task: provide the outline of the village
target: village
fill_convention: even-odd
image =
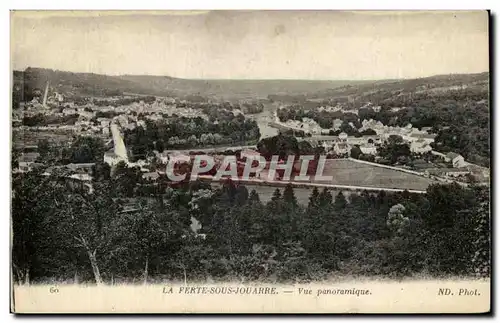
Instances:
[[[44,94],[40,93],[32,101],[24,103],[22,109],[15,110],[13,118],[14,130],[44,133],[60,132],[80,136],[93,136],[104,140],[108,149],[102,157],[102,161],[112,167],[123,161],[130,167],[139,167],[145,179],[154,181],[165,173],[165,167],[170,159],[193,155],[205,153],[215,156],[218,163],[228,151],[238,153],[241,158],[260,155],[256,145],[223,145],[219,147],[154,150],[148,156],[129,161],[130,150],[126,148],[123,139],[123,131],[132,130],[138,127],[146,128],[146,122],[156,122],[160,120],[175,120],[180,117],[190,120],[200,118],[208,122],[209,118],[198,104],[195,109],[189,102],[163,97],[149,97],[144,100],[128,96],[105,98],[105,103],[119,102],[126,100],[132,101],[125,105],[116,104],[102,105],[103,98],[90,98],[85,104],[77,104],[56,91],[51,91],[48,82]],[[453,152],[443,153],[432,149],[436,134],[430,132],[430,127],[414,128],[410,123],[404,127],[388,126],[379,121],[371,119],[361,121],[361,127],[357,129],[353,123],[348,124],[360,134],[350,135],[340,130],[344,122],[340,119],[333,120],[331,129],[324,129],[315,120],[305,117],[300,120],[289,120],[282,122],[278,116],[280,107],[272,113],[272,118],[265,118],[258,123],[260,127],[264,126],[276,129],[276,133],[301,132],[302,136],[295,136],[297,141],[306,143],[319,150],[330,159],[345,159],[378,167],[384,167],[446,182],[457,181],[463,183],[487,183],[489,179],[489,169],[468,162],[459,154]],[[401,144],[408,145],[412,160],[411,165],[403,164],[388,165],[380,155],[380,148],[395,138],[399,138]],[[73,177],[89,181],[94,163],[73,164],[48,167],[44,172],[49,175],[55,168],[65,168]],[[32,151],[22,153],[19,158],[17,171],[24,172],[45,166],[39,162],[39,155],[36,151],[36,143],[32,143]],[[357,109],[339,107],[321,106],[316,110],[357,114]],[[44,116],[46,123],[32,125],[28,121]],[[244,113],[239,109],[230,109],[229,113],[245,117]],[[381,107],[371,107],[375,111],[379,111]],[[261,139],[266,137],[265,133],[261,135]],[[220,109],[229,112],[222,106]],[[213,124],[219,122],[212,119]]]

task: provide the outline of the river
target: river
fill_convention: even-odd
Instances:
[[[269,122],[273,121],[273,114],[277,107],[273,104],[265,104],[264,111],[260,113],[252,115],[246,115],[247,118],[255,120],[257,122],[261,136],[260,136],[259,140],[270,137],[278,135],[278,129],[273,127],[269,126]]]

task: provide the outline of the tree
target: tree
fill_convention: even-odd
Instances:
[[[260,203],[260,198],[258,194],[255,190],[256,189],[252,189],[251,193],[250,191],[249,202],[252,203]]]
[[[316,209],[319,205],[319,191],[317,187],[314,187],[312,192],[309,198],[308,209],[309,212]]]
[[[341,190],[336,196],[335,198],[335,202],[334,204],[337,209],[341,209],[345,208],[347,204],[347,200],[346,199]]]
[[[127,228],[117,221],[113,220],[117,215],[118,208],[110,196],[108,187],[96,187],[95,195],[91,195],[84,192],[73,192],[73,194],[68,195],[63,204],[63,207],[58,210],[58,218],[61,223],[59,228],[64,228],[64,232],[68,235],[67,242],[72,241],[74,247],[79,248],[86,253],[94,275],[95,281],[98,285],[103,283],[101,265],[105,257],[122,247],[119,245],[112,245],[111,240],[117,235],[126,235]]]
[[[14,273],[18,280],[29,284],[31,279],[43,274],[39,272],[39,265],[43,247],[40,243],[43,239],[43,233],[45,232],[43,215],[50,214],[53,200],[52,196],[54,191],[50,184],[49,178],[43,178],[34,174],[19,174],[13,176],[12,209],[12,228],[13,232],[12,249],[12,260],[14,269]]]
[[[249,195],[248,191],[246,187],[242,185],[240,185],[236,188],[235,201],[236,205],[243,206],[247,201],[249,197]]]
[[[285,203],[289,206],[297,207],[297,200],[294,193],[293,188],[291,184],[288,184],[285,188],[283,194],[283,199]]]
[[[474,252],[472,260],[473,271],[477,276],[484,277],[489,277],[491,272],[491,256],[490,223],[489,200],[488,202],[487,190],[477,189],[477,195],[479,198],[479,204],[475,212],[470,216],[473,216],[474,230],[473,250]]]
[[[401,136],[397,135],[390,135],[388,138],[388,144],[391,145],[396,145],[403,144],[404,142],[403,138]]]
[[[101,162],[99,162],[92,166],[92,177],[94,181],[100,181],[109,180],[111,175],[111,168],[107,163]]]
[[[73,142],[70,149],[71,163],[93,163],[101,160],[104,153],[104,144],[100,138],[87,136],[78,136]]]
[[[328,189],[325,187],[319,196],[318,200],[319,204],[320,207],[324,209],[324,208],[328,208],[332,203],[332,196]]]
[[[50,151],[51,148],[50,145],[49,141],[46,139],[40,139],[42,140],[38,140],[38,145],[37,143],[38,149],[37,151],[40,153],[40,157],[42,160],[46,160],[49,159]]]
[[[359,146],[358,145],[354,145],[351,149],[350,154],[351,157],[356,159],[360,159],[359,158],[362,153],[362,152]]]
[[[274,201],[279,201],[281,198],[281,194],[279,189],[277,188],[273,193],[271,200]]]
[[[387,225],[392,232],[397,235],[401,235],[405,233],[410,223],[409,218],[404,215],[405,210],[406,210],[404,206],[400,204],[396,204],[390,208],[387,219]]]
[[[133,197],[137,185],[140,181],[142,176],[139,167],[129,167],[122,161],[115,166],[114,171],[112,175],[113,188],[115,193],[120,196]]]

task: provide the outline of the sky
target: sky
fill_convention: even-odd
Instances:
[[[166,75],[174,77],[194,79],[291,79],[336,80],[414,78],[439,74],[472,73],[489,71],[488,15],[486,11],[397,12],[351,11],[244,11],[82,12],[53,11],[41,12],[18,12],[11,13],[11,63],[13,69],[19,70],[31,66],[77,72],[87,72],[112,75],[134,74],[139,75]]]

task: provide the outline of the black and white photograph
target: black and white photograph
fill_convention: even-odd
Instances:
[[[11,234],[10,241],[11,312],[18,313],[484,313],[490,312],[491,226],[490,13],[486,10],[392,11],[298,10],[14,11],[10,13]]]

